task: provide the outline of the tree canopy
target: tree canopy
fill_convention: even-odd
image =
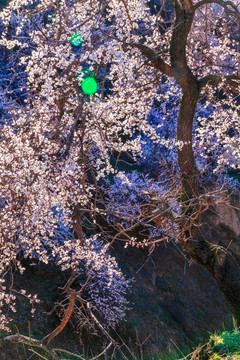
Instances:
[[[4,278],[14,268],[23,273],[22,258],[32,258],[44,262],[55,261],[63,270],[72,270],[72,281],[79,275],[79,264],[84,263],[89,273],[94,270],[97,275],[106,270],[109,282],[125,282],[115,261],[106,251],[114,239],[123,239],[127,245],[153,246],[160,241],[177,241],[192,259],[208,269],[224,293],[226,286],[225,279],[235,287],[234,276],[238,274],[238,266],[227,251],[218,248],[223,264],[227,261],[232,275],[220,279],[215,260],[210,262],[205,258],[212,257],[215,248],[204,240],[199,232],[199,215],[211,205],[225,198],[227,190],[238,186],[220,175],[240,168],[239,102],[239,34],[240,6],[238,1],[206,0],[176,0],[174,6],[167,3],[141,0],[60,0],[56,1],[40,0],[30,2],[26,0],[13,0],[0,14],[2,31],[0,44],[6,53],[6,70],[1,79],[1,106],[3,110],[0,147],[0,199],[1,203],[0,262],[2,289],[1,302],[2,308],[1,327],[5,329],[9,320],[4,312],[4,306],[10,302],[13,312],[16,293],[4,284]],[[226,299],[233,313],[239,318],[240,304],[235,305],[240,289],[238,284],[234,300]],[[132,230],[145,227],[144,235],[134,237]],[[94,245],[100,238],[108,241],[94,252]],[[142,173],[130,171],[126,164],[131,168],[143,166]],[[88,78],[94,88],[83,91]],[[211,179],[211,187],[205,185]]]

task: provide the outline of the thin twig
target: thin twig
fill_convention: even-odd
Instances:
[[[32,349],[29,349],[29,351],[30,351],[37,355],[41,358],[45,360],[49,360],[47,358],[40,354],[36,351]]]
[[[54,351],[58,352],[62,352],[67,354],[68,355],[73,356],[77,358],[82,360],[86,360],[85,358],[81,356],[70,352],[66,350],[55,348],[54,347]]]
[[[101,353],[94,357],[89,360],[94,360],[99,358],[99,357],[107,352],[107,350],[111,347],[112,343],[113,345],[112,340],[109,344]]]

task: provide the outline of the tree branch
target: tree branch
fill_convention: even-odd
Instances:
[[[54,351],[59,352],[65,353],[65,354],[76,357],[77,358],[82,360],[86,360],[87,359],[81,356],[66,350],[62,349],[55,348]]]
[[[213,3],[217,4],[225,9],[226,13],[228,14],[230,10],[229,10],[228,6],[231,6],[234,11],[233,13],[239,18],[240,18],[240,13],[237,7],[232,1],[214,0],[201,0],[193,6],[194,11],[195,11],[202,6],[207,4],[211,4]]]
[[[61,324],[43,339],[42,342],[49,344],[49,342],[61,332],[68,322],[70,317],[71,317],[74,307],[75,303],[75,299],[76,295],[75,291],[72,290],[70,293],[69,303],[68,308],[62,321]]]
[[[58,360],[59,359],[55,353],[49,349],[40,341],[36,340],[36,339],[25,336],[23,335],[17,334],[15,335],[11,335],[6,337],[5,340],[8,340],[14,343],[21,343],[27,345],[31,347],[38,347],[42,349],[47,353],[51,355],[54,360]]]
[[[192,0],[177,0],[175,4],[175,7],[179,6],[179,7],[183,13],[188,14],[192,14],[193,12],[193,5]]]
[[[99,358],[100,356],[104,355],[107,351],[112,345],[112,343],[113,345],[112,340],[107,347],[98,355],[90,359],[91,360],[95,360]]]
[[[218,84],[222,81],[224,81],[230,86],[236,88],[236,89],[240,87],[240,73],[235,73],[237,74],[225,75],[227,76],[212,75],[214,74],[208,75],[198,80],[198,83],[200,91],[207,85],[211,85],[213,86]]]
[[[153,67],[159,70],[164,74],[171,77],[175,77],[174,76],[171,66],[166,63],[156,52],[149,47],[145,45],[139,43],[135,43],[131,42],[132,43],[125,43],[124,45],[125,49],[129,46],[139,49],[141,51],[142,55],[146,57],[149,61]]]

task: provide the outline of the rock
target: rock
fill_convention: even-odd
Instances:
[[[151,254],[151,258],[148,258],[148,252],[134,248],[122,249],[117,249],[118,254],[121,254],[123,269],[129,276],[135,278],[131,294],[132,309],[127,316],[127,324],[122,326],[119,330],[124,339],[126,332],[136,355],[139,350],[136,342],[136,332],[138,335],[139,341],[144,344],[142,348],[143,353],[150,358],[173,350],[179,357],[183,356],[176,347],[185,348],[186,353],[191,351],[192,347],[197,344],[199,336],[205,339],[209,337],[209,332],[213,332],[224,327],[228,327],[232,325],[231,315],[214,280],[205,270],[194,264],[189,266],[180,252],[170,243],[167,248],[160,246]]]
[[[221,245],[226,248],[228,248],[240,261],[240,195],[231,198],[230,206],[223,203],[221,203],[214,207],[211,207],[208,211],[204,213],[201,219],[202,225],[202,229],[207,239],[214,243]]]

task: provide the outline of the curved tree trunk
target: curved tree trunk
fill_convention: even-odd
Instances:
[[[178,161],[180,169],[182,184],[182,193],[181,202],[185,202],[182,211],[190,217],[197,208],[196,200],[191,206],[191,199],[198,197],[198,186],[199,172],[195,160],[192,145],[193,120],[200,92],[200,84],[187,65],[186,54],[186,46],[188,34],[190,30],[194,15],[193,6],[191,0],[176,0],[175,5],[176,17],[170,49],[171,65],[176,80],[181,87],[183,92],[179,110],[177,129],[178,153]],[[191,227],[185,230],[187,240],[182,243],[183,247],[192,260],[200,265],[208,271],[213,277],[217,283],[234,317],[237,324],[240,325],[240,268],[232,254],[223,247],[212,244],[205,239],[196,221]],[[191,241],[192,237],[196,241]]]
[[[191,28],[195,12],[201,2],[197,4],[193,5],[192,0],[175,0],[175,13],[176,17],[170,45],[170,51],[171,65],[167,64],[156,51],[142,44],[130,43],[130,46],[137,47],[148,60],[151,65],[167,76],[174,77],[182,90],[182,97],[179,110],[177,128],[178,154],[178,160],[182,182],[181,207],[182,214],[188,219],[186,224],[182,224],[182,229],[185,234],[186,240],[182,241],[182,246],[193,261],[197,263],[207,270],[213,277],[217,283],[234,317],[237,324],[240,325],[240,267],[231,253],[226,249],[220,246],[215,245],[207,241],[201,232],[200,224],[197,222],[199,182],[199,172],[195,160],[192,145],[193,120],[199,98],[200,91],[207,85],[217,85],[221,80],[221,76],[209,75],[199,80],[194,75],[187,63],[187,59],[186,52],[188,35]],[[234,74],[230,76],[224,76],[226,81],[240,78],[238,74]],[[194,217],[194,222],[189,220]]]

